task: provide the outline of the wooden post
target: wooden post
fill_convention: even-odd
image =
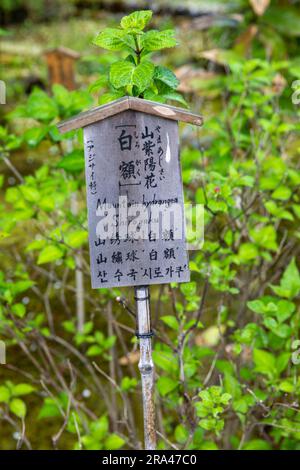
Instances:
[[[149,300],[149,286],[139,286],[135,288],[135,297],[137,308],[137,330],[136,334],[139,340],[140,348],[140,354],[139,369],[141,374],[142,386],[143,407],[144,427],[144,434],[145,450],[155,450],[156,448],[155,410],[154,397],[154,366],[152,356],[152,348],[151,339],[153,335],[151,328],[150,303]]]
[[[48,68],[49,82],[52,86],[55,83],[65,86],[68,90],[72,90],[76,89],[75,75],[74,68],[75,61],[80,57],[80,54],[70,49],[63,47],[57,47],[59,48],[52,49],[45,52],[46,59]]]

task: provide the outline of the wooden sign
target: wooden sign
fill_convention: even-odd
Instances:
[[[92,288],[147,285],[174,282],[187,282],[190,278],[185,240],[184,207],[179,155],[178,119],[201,125],[201,118],[181,109],[139,99],[126,97],[78,116],[59,125],[62,132],[84,126],[84,142],[91,267]]]
[[[62,47],[60,47],[50,50],[45,53],[48,69],[49,79],[49,83],[53,84],[57,83],[62,85],[69,90],[73,90],[76,88],[75,77],[75,73],[74,66],[75,62],[80,56],[80,54],[70,49]]]

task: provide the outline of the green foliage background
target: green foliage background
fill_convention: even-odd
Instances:
[[[148,34],[148,56],[124,52],[110,37],[124,40],[124,33],[97,33],[118,25],[123,14],[109,14],[87,2],[79,17],[67,17],[69,11],[78,12],[76,2],[65,2],[58,17],[48,24],[31,20],[44,20],[44,2],[19,25],[5,24],[1,30],[8,104],[1,107],[0,149],[1,153],[0,242],[0,338],[7,344],[7,366],[0,365],[0,448],[86,448],[91,449],[141,448],[142,438],[141,400],[132,293],[129,289],[91,291],[89,275],[82,132],[59,135],[56,123],[96,104],[126,94],[184,105],[183,95],[194,111],[204,115],[205,125],[201,131],[183,125],[181,129],[181,161],[186,201],[200,203],[205,206],[205,241],[203,250],[191,253],[191,283],[151,288],[156,372],[157,425],[159,448],[208,449],[300,449],[299,308],[300,279],[299,266],[300,173],[299,168],[299,95],[296,81],[300,74],[300,2],[279,1],[263,2],[263,11],[258,11],[256,1],[209,2],[213,15],[198,15],[205,2],[188,2],[184,15],[176,16],[177,2],[155,2],[161,10],[149,26],[160,32]],[[82,53],[77,66],[78,90],[70,92],[58,84],[48,90],[30,86],[39,77],[39,84],[49,85],[41,50],[58,45],[71,46]],[[76,256],[81,255],[86,315],[83,330],[77,327],[75,293]],[[140,35],[138,26],[123,19],[123,31]],[[5,2],[7,23],[12,12],[24,3]],[[93,46],[92,42],[110,49],[109,53]],[[70,206],[76,199],[77,213]],[[175,44],[175,35],[180,46],[169,50]],[[106,2],[113,11],[115,2]],[[153,48],[159,36],[162,42]],[[157,49],[169,47],[158,54]]]

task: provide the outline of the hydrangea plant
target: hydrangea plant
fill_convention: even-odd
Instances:
[[[162,49],[175,47],[177,43],[174,29],[169,29],[161,31],[153,30],[144,31],[152,17],[152,10],[136,11],[129,15],[122,18],[119,27],[113,28],[106,28],[98,34],[92,43],[109,51],[120,51],[123,57],[113,63],[110,67],[107,76],[102,77],[93,84],[91,88],[92,92],[105,87],[106,91],[98,101],[103,104],[126,95],[162,102],[171,101],[178,102],[186,107],[186,102],[180,93],[176,91],[179,81],[173,72],[167,67],[155,64],[152,60],[152,54]]]

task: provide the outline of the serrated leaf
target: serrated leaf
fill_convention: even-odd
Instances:
[[[108,84],[108,78],[105,76],[103,76],[91,84],[88,89],[89,93],[93,93],[98,91],[99,89],[107,86]]]
[[[137,86],[140,92],[144,91],[151,83],[153,78],[154,70],[154,66],[151,62],[147,61],[144,61],[135,68],[132,77],[132,84]]]
[[[176,31],[170,30],[160,31],[152,30],[145,33],[141,38],[142,47],[147,51],[154,51],[159,50],[165,48],[169,48],[174,47],[178,44],[174,36]]]
[[[108,50],[116,51],[124,49],[129,47],[134,48],[135,46],[133,38],[126,34],[126,32],[116,28],[107,28],[100,32],[97,36],[93,41],[93,44]]]
[[[172,91],[163,94],[164,99],[168,101],[173,101],[177,102],[181,104],[185,107],[187,108],[188,106],[187,102],[181,94],[174,91]]]
[[[117,88],[125,87],[129,85],[133,85],[137,86],[140,93],[147,87],[151,84],[152,79],[154,71],[154,66],[151,62],[147,61],[143,62],[137,66],[131,62],[124,60],[116,62],[111,66],[110,73],[110,80],[113,87]]]
[[[174,73],[169,69],[165,67],[161,66],[156,66],[158,67],[155,67],[154,77],[153,78],[162,82],[169,86],[170,88],[175,89],[179,86],[179,81]]]
[[[107,92],[100,96],[98,102],[100,105],[105,104],[125,96],[125,92],[124,94],[121,90],[120,92]]]
[[[151,19],[152,17],[152,11],[150,10],[142,10],[140,11],[136,11],[127,16],[123,17],[120,24],[122,28],[128,31],[142,31]]]
[[[135,69],[134,64],[128,61],[124,60],[120,60],[111,65],[110,72],[110,81],[113,87],[117,89],[128,85],[132,83],[133,74]]]

